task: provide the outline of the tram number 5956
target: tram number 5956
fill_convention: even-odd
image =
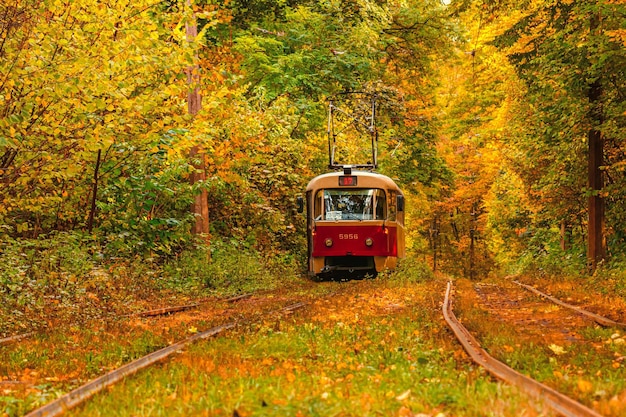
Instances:
[[[358,234],[339,234],[339,240],[355,240],[359,239]]]

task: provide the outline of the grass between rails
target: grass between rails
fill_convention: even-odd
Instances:
[[[268,319],[230,332],[223,337],[198,343],[165,364],[145,371],[115,387],[106,394],[98,396],[70,415],[125,415],[324,416],[368,416],[379,415],[412,416],[533,416],[543,412],[540,405],[532,403],[515,389],[494,381],[481,369],[470,364],[448,331],[441,316],[440,305],[445,285],[435,280],[419,278],[406,271],[365,281],[344,283],[321,283],[318,287],[337,289],[335,296],[312,300],[309,306],[290,315]]]
[[[466,281],[458,281],[457,311],[459,316],[470,331],[475,332],[483,347],[494,356],[518,371],[542,382],[580,401],[606,416],[626,416],[626,343],[623,333],[615,329],[602,328],[589,321],[574,325],[572,318],[568,319],[568,312],[530,293],[524,293],[523,299],[508,313],[496,315],[482,308],[471,283]],[[534,306],[530,312],[530,318],[535,318],[539,323],[533,331],[528,323],[527,312],[523,311],[529,303]]]

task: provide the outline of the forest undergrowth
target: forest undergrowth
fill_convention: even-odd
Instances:
[[[62,233],[57,235],[33,240],[25,239],[6,241],[0,253],[0,316],[4,318],[0,324],[0,337],[54,328],[62,324],[80,324],[91,320],[108,318],[150,309],[186,304],[204,298],[233,296],[259,290],[275,289],[280,283],[279,277],[292,277],[300,274],[301,266],[295,255],[286,253],[263,257],[252,248],[243,248],[240,242],[234,240],[214,241],[210,250],[200,245],[174,256],[104,257],[98,244],[81,234]],[[211,263],[206,257],[211,252]]]

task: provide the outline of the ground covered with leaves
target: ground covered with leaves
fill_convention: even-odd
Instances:
[[[557,305],[518,286],[509,279],[484,282],[457,281],[458,314],[469,329],[477,334],[485,348],[495,357],[517,370],[558,390],[607,416],[626,416],[626,339],[623,328],[603,328],[588,318],[572,310]],[[569,303],[622,323],[624,319],[624,299],[613,293],[603,295],[597,286],[593,291],[584,282],[565,279],[549,279],[528,276],[520,278]]]
[[[219,324],[236,321],[238,326],[212,339],[197,342],[162,363],[142,371],[97,396],[68,414],[96,416],[112,415],[129,416],[201,415],[246,416],[375,416],[548,416],[553,414],[540,402],[494,379],[470,361],[445,324],[440,310],[448,277],[436,277],[420,264],[407,261],[399,271],[372,279],[315,283],[301,276],[284,276],[280,285],[276,285],[276,276],[251,291],[251,296],[236,301],[205,291],[202,298],[163,298],[159,306],[198,302],[197,308],[166,316],[144,317],[131,314],[152,307],[148,298],[127,307],[127,314],[94,318],[61,314],[54,323],[26,339],[0,347],[0,413],[10,417],[22,415],[87,382],[137,358]],[[626,386],[624,336],[620,330],[603,328],[548,303],[506,279],[483,281],[456,280],[455,311],[464,324],[477,336],[486,350],[512,367],[566,393],[607,416],[626,416]],[[620,321],[623,298],[598,286],[597,297],[587,288],[573,286],[566,280],[545,280],[525,276],[526,281],[581,306]],[[277,313],[280,308],[299,301],[306,302],[305,308],[289,313]],[[175,294],[165,288],[163,294]]]
[[[410,267],[404,271],[372,280],[314,283],[305,279],[297,279],[278,290],[261,293],[233,304],[215,303],[202,309],[165,318],[134,319],[110,333],[128,332],[127,340],[143,340],[138,350],[131,352],[133,343],[118,342],[127,355],[125,362],[143,351],[150,350],[184,336],[183,332],[194,332],[234,318],[253,318],[222,336],[193,345],[170,361],[142,372],[92,400],[74,412],[79,415],[303,415],[312,416],[388,415],[411,416],[485,415],[486,409],[492,415],[513,416],[520,409],[528,410],[528,416],[544,413],[540,404],[530,400],[516,389],[495,381],[482,370],[470,363],[445,326],[440,310],[445,282],[431,277],[427,271]],[[308,307],[288,315],[260,315],[296,300],[305,300]],[[89,374],[73,375],[78,379],[87,379],[119,364],[120,358],[103,362]],[[95,338],[76,351],[79,358],[90,345],[93,356],[102,357],[97,351],[104,347],[100,340]],[[38,379],[51,378],[49,370],[38,369]],[[28,350],[32,356],[40,349],[23,347],[15,350]],[[48,390],[48,399],[60,393]],[[33,385],[29,389],[36,392],[39,388]],[[37,402],[44,402],[40,393]]]

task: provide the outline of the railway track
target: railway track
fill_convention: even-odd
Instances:
[[[6,345],[20,341],[28,338],[36,334],[34,333],[36,332],[29,332],[21,334],[20,334],[3,338],[0,339],[0,346],[5,345]]]
[[[190,304],[166,307],[133,313],[117,316],[109,316],[109,319],[113,318],[113,319],[137,317],[154,317],[188,311],[198,308],[204,304],[211,302],[216,302],[216,300],[212,300],[208,301],[203,301]],[[0,338],[0,346],[17,342],[35,336],[38,332],[33,331],[3,338]],[[250,293],[244,294],[217,301],[223,301],[227,303],[233,303],[250,297],[254,294]]]
[[[562,301],[556,298],[544,293],[529,285],[516,281],[511,281],[521,287],[526,289],[556,304],[576,312],[594,321],[602,326],[609,327],[613,327],[626,329],[626,323],[617,322],[608,318],[583,309],[571,304]]]
[[[65,412],[83,403],[93,396],[127,377],[131,376],[141,370],[159,362],[188,345],[200,340],[209,338],[240,325],[253,321],[242,319],[229,322],[195,334],[185,339],[142,357],[118,368],[77,388],[57,399],[27,414],[26,417],[52,417],[61,415]],[[280,313],[291,312],[306,306],[305,302],[298,302],[265,314],[269,315]]]
[[[289,300],[282,295],[272,299],[271,304],[265,304],[262,313],[258,308],[263,305],[257,300],[251,300],[246,306],[255,308],[244,313],[240,307],[229,316],[223,316],[217,321],[208,321],[207,326],[215,326],[136,360],[97,378],[63,396],[57,400],[31,412],[26,416],[57,416],[84,403],[101,391],[148,367],[164,360],[174,353],[197,341],[214,337],[247,323],[256,323],[260,320],[264,320],[268,315],[282,311],[292,311],[304,307],[305,303],[295,303],[279,309],[275,306],[288,304]],[[538,398],[547,406],[564,416],[599,416],[600,414],[569,398],[561,398],[562,394],[515,371],[508,371],[508,366],[490,357],[475,338],[460,324],[454,315],[452,303],[453,299],[453,288],[450,282],[446,291],[443,314],[450,326],[461,326],[455,333],[467,351],[473,350],[475,354],[470,353],[477,363],[485,367],[498,378],[512,384],[519,385],[533,397]],[[333,298],[337,295],[345,292],[352,294],[352,286],[343,287],[332,293],[325,293],[321,298]],[[432,303],[434,317],[441,318],[435,299]],[[497,286],[483,286],[483,296],[489,299],[490,295],[484,289],[495,290]],[[316,302],[308,304],[311,311],[321,306]],[[383,309],[396,308],[397,304],[385,304]],[[523,294],[523,290],[512,287],[518,295]],[[323,311],[327,314],[335,311],[324,307]],[[432,290],[436,288],[437,283],[432,282]],[[403,402],[406,396],[399,395]],[[146,317],[152,317],[151,311]],[[291,300],[302,298],[296,296]],[[585,321],[581,317],[577,320]],[[598,410],[604,410],[601,406]]]
[[[457,338],[473,361],[483,367],[496,378],[518,387],[532,396],[545,402],[545,404],[559,414],[568,417],[598,417],[600,414],[567,396],[529,377],[518,372],[491,356],[487,352],[474,337],[458,320],[453,311],[453,284],[448,281],[443,306],[443,316]],[[568,308],[574,307],[575,311],[582,313],[581,309],[574,306],[568,306]],[[587,316],[597,321],[600,315]],[[613,322],[604,317],[603,323]],[[549,300],[554,302],[555,298]]]
[[[101,391],[150,366],[163,361],[176,352],[197,341],[217,336],[231,329],[248,324],[256,323],[273,315],[298,310],[309,304],[311,300],[300,297],[293,297],[277,296],[268,291],[267,297],[255,297],[266,292],[254,293],[219,300],[225,303],[231,304],[247,299],[246,307],[227,310],[217,314],[228,314],[217,321],[213,320],[209,321],[213,327],[182,339],[163,348],[135,360],[92,380],[57,399],[39,408],[28,412],[26,416],[57,416],[82,404]],[[133,317],[152,320],[157,316],[169,316],[179,313],[197,309],[208,302],[201,302],[185,305],[148,310],[116,317],[120,319]],[[321,298],[330,298],[349,289],[343,286],[327,294],[320,295]],[[30,333],[25,335],[11,338],[6,344],[14,343],[32,337],[35,333]],[[185,333],[195,328],[193,324],[188,324]],[[291,298],[292,303],[286,307],[276,308],[281,304],[289,303]],[[195,320],[203,314],[194,314]],[[226,323],[220,324],[221,320]],[[187,322],[188,318],[182,321]]]

